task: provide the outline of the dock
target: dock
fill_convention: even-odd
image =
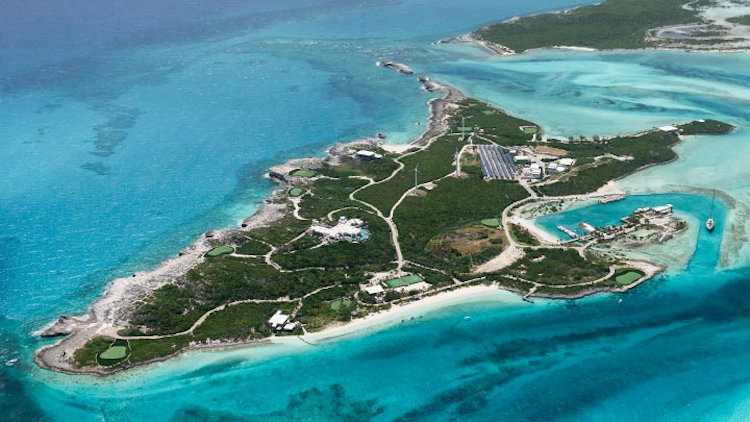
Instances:
[[[561,231],[573,239],[578,239],[579,237],[579,235],[573,231],[561,225],[557,226],[557,229]]]

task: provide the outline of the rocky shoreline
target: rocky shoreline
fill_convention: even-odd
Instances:
[[[86,314],[74,316],[62,315],[45,327],[33,334],[42,337],[65,337],[57,343],[40,348],[35,355],[35,361],[40,367],[65,373],[103,375],[113,373],[108,371],[79,370],[74,364],[74,352],[96,336],[117,336],[118,327],[126,326],[129,317],[140,300],[166,284],[175,282],[186,275],[188,271],[203,261],[205,254],[217,244],[229,240],[230,236],[239,230],[245,231],[269,225],[286,215],[287,205],[278,201],[295,180],[287,175],[293,169],[318,169],[326,163],[335,165],[341,156],[350,154],[353,150],[370,147],[385,147],[383,133],[374,137],[361,139],[346,143],[337,143],[327,150],[326,158],[299,158],[271,167],[265,176],[280,185],[252,216],[242,220],[238,228],[226,228],[206,231],[175,257],[166,260],[154,270],[135,273],[112,281],[107,287],[103,295],[94,303]],[[419,145],[444,130],[444,121],[449,104],[464,98],[463,94],[454,88],[440,84],[439,89],[445,90],[445,96],[429,101],[430,115],[427,130],[415,141],[409,145]],[[187,349],[227,347],[234,344],[222,344],[192,347]],[[165,357],[154,361],[161,361],[169,358]]]

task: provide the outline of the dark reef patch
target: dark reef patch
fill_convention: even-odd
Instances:
[[[82,169],[90,171],[96,174],[102,176],[111,174],[111,168],[103,163],[101,162],[95,162],[93,163],[88,163],[81,165]]]
[[[376,400],[357,400],[350,398],[342,386],[338,384],[334,384],[327,389],[312,388],[290,396],[287,407],[279,411],[264,414],[246,415],[228,412],[215,412],[201,406],[188,406],[177,411],[171,420],[173,422],[203,421],[214,422],[224,421],[261,422],[304,421],[322,421],[363,422],[371,420],[384,411],[383,407],[378,405]]]

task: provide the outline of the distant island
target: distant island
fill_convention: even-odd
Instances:
[[[709,119],[651,129],[627,136],[557,139],[546,137],[538,124],[512,116],[446,86],[446,97],[431,101],[430,127],[420,139],[407,146],[383,145],[381,136],[332,147],[327,158],[296,159],[271,169],[268,176],[281,187],[241,228],[210,231],[156,270],[116,280],[86,316],[61,318],[41,335],[68,337],[37,352],[37,362],[44,367],[65,372],[104,375],[173,356],[185,350],[254,343],[276,336],[302,336],[435,295],[470,286],[493,286],[515,292],[524,297],[575,298],[600,292],[623,292],[661,272],[660,266],[626,257],[635,237],[642,244],[664,242],[686,228],[666,204],[635,211],[618,226],[598,227],[582,226],[583,234],[567,231],[568,241],[560,241],[533,225],[535,216],[558,211],[578,200],[616,201],[624,194],[607,183],[649,166],[668,162],[677,156],[671,148],[685,135],[728,133],[732,125]]]
[[[510,19],[504,22],[486,26],[468,35],[453,40],[478,42],[500,54],[522,53],[530,50],[554,47],[580,48],[601,50],[654,48],[692,50],[747,50],[750,46],[750,17],[740,3],[727,0],[606,0],[601,3],[553,13],[546,13]]]

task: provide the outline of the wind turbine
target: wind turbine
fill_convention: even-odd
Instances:
[[[462,135],[461,140],[464,141],[465,139],[465,118],[466,117],[462,116],[462,124],[461,129]]]
[[[455,158],[456,168],[455,173],[456,177],[459,177],[460,170],[459,159],[459,151],[457,147],[456,146],[456,151],[454,156]]]

